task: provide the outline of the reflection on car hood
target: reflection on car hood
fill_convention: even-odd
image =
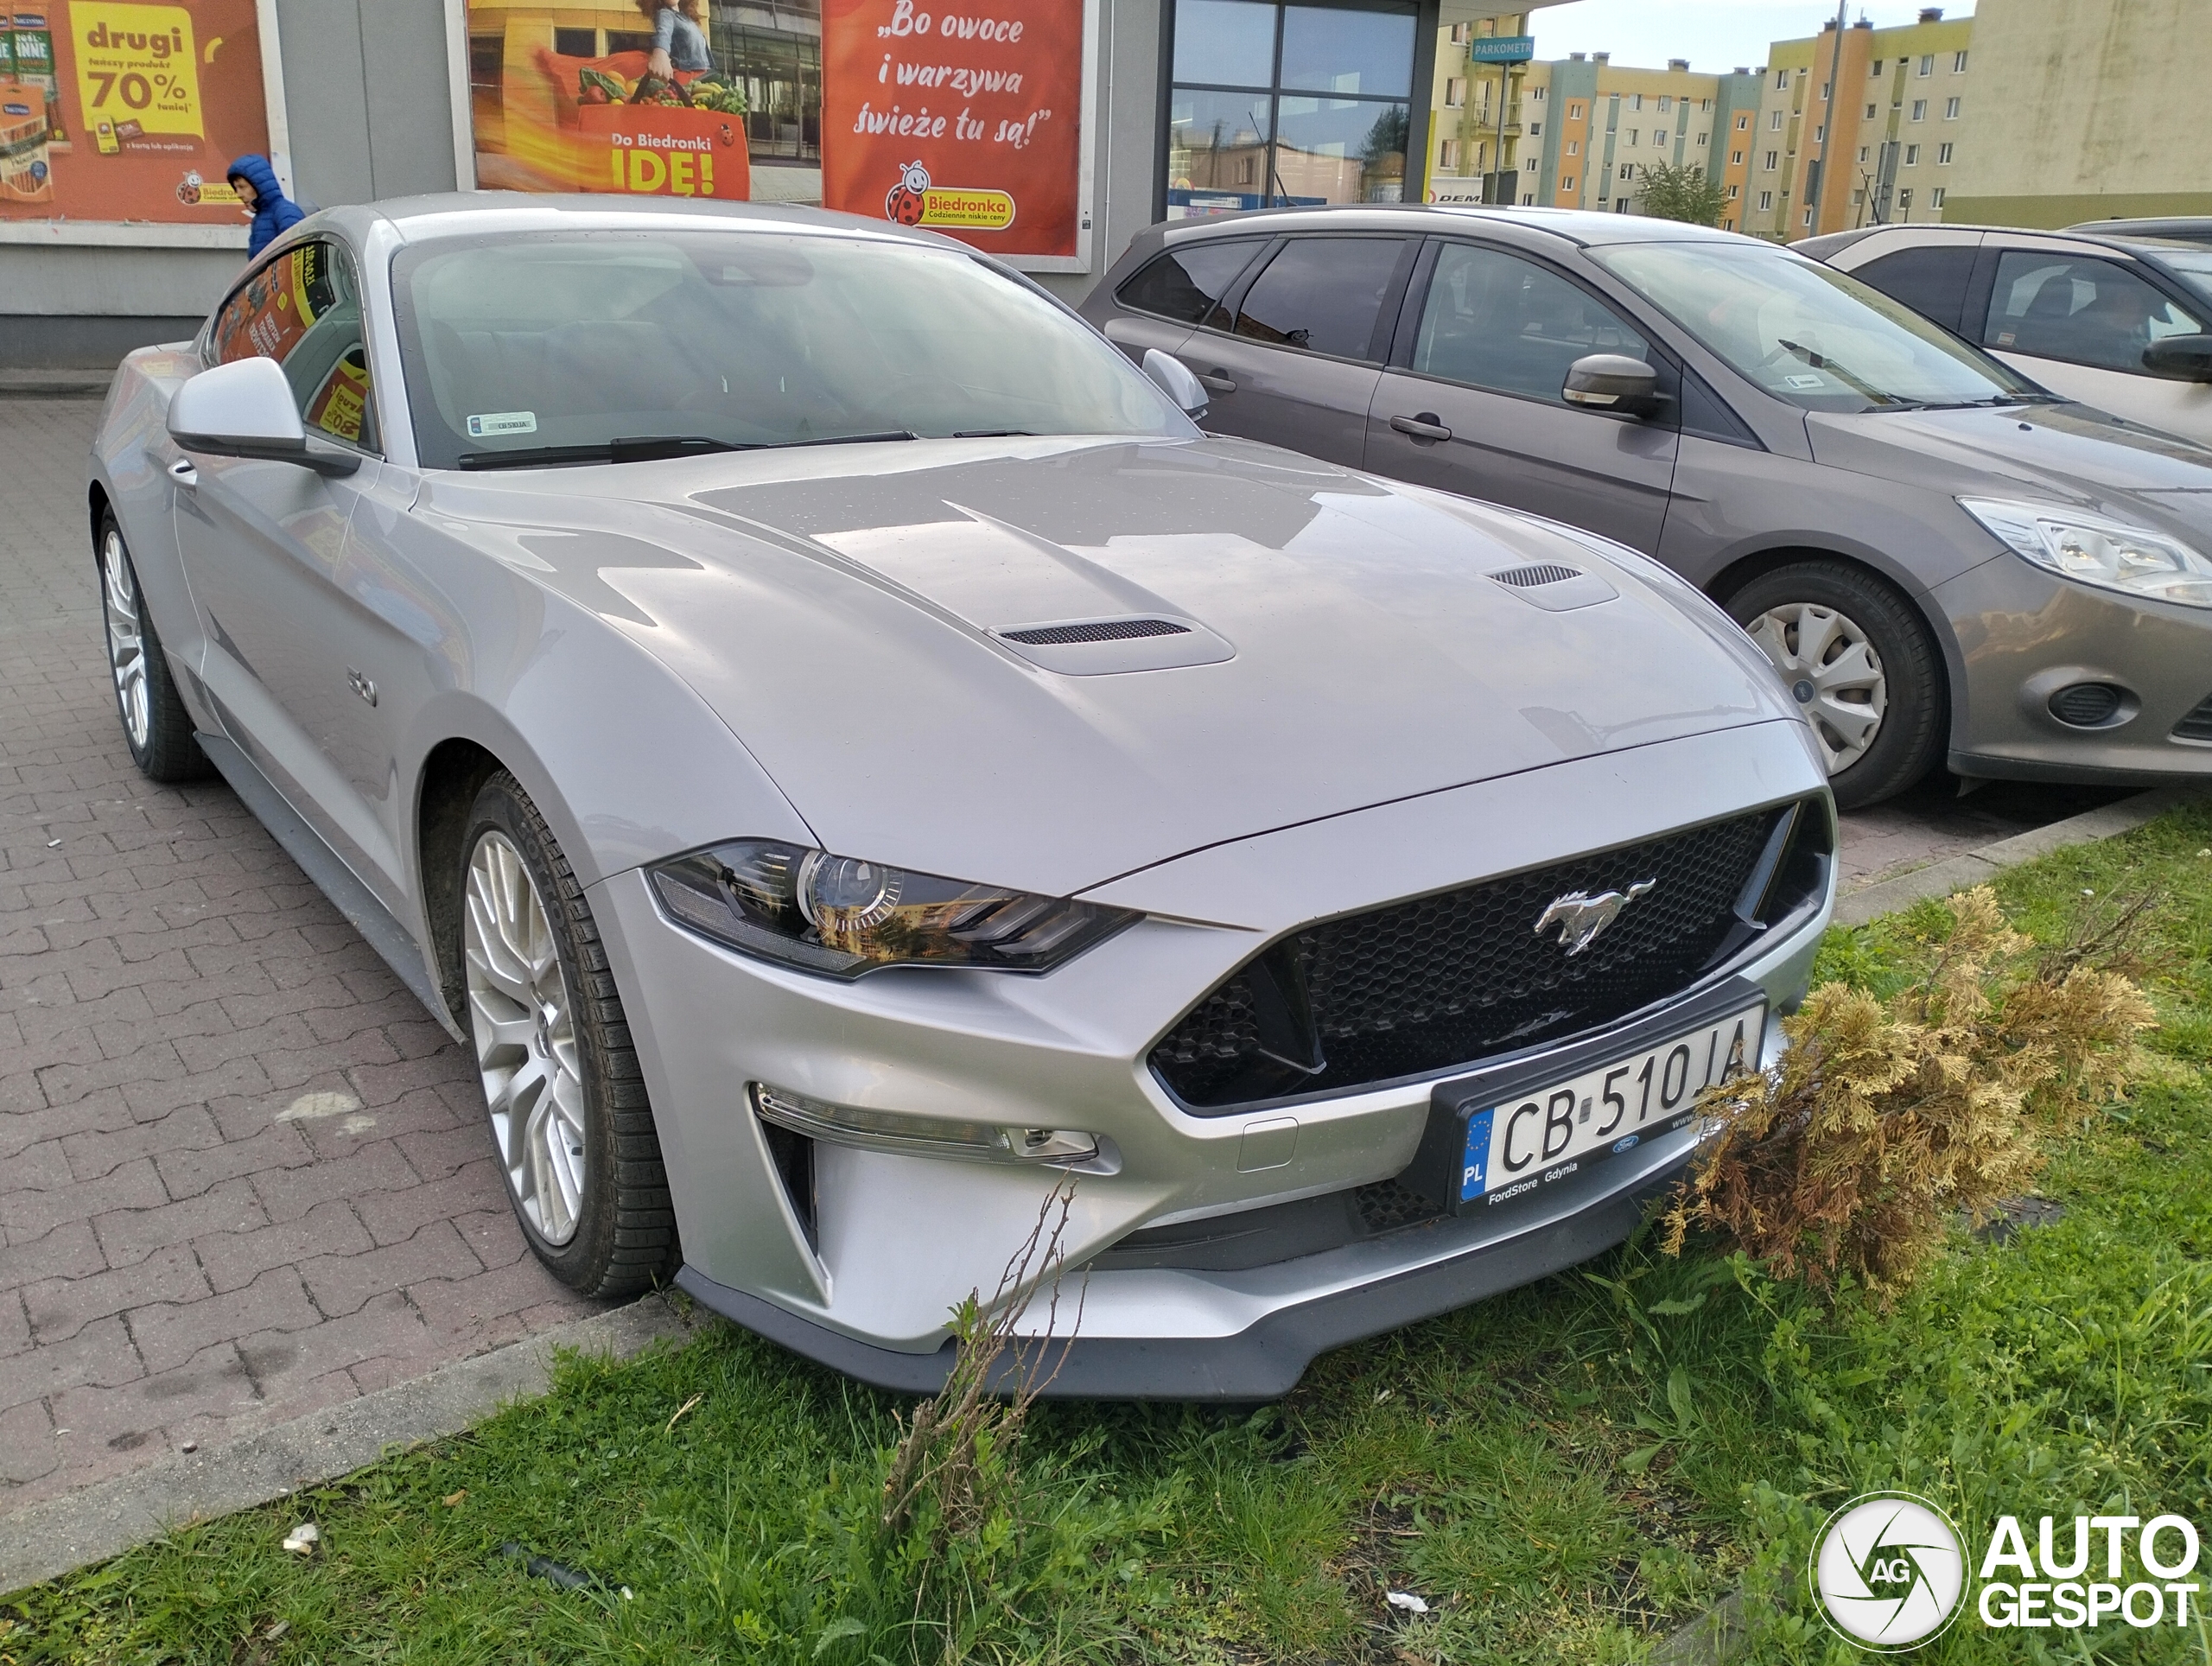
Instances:
[[[830,849],[917,868],[1064,894],[1211,843],[1588,754],[1793,715],[1755,649],[1710,606],[1642,559],[1465,500],[1377,480],[1243,441],[993,440],[828,448],[482,477],[433,475],[417,508],[593,611],[656,655],[721,715]],[[1012,642],[995,632],[1080,620],[1163,620],[1182,630],[1066,649]],[[1552,611],[1487,575],[1536,563],[1576,567],[1593,604]]]
[[[1823,464],[1890,479],[1919,481],[1955,493],[2075,504],[2125,519],[2146,519],[2183,532],[2212,529],[2212,452],[2189,441],[2075,403],[1849,415],[1815,413],[1807,421],[1815,459]]]

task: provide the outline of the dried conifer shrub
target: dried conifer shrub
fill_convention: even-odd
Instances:
[[[1986,886],[1948,899],[1952,926],[1911,985],[1886,1002],[1837,982],[1821,985],[1783,1024],[1789,1046],[1774,1070],[1709,1091],[1700,1109],[1719,1128],[1663,1218],[1662,1247],[1677,1254],[1692,1228],[1713,1235],[1723,1251],[1741,1250],[1781,1277],[1802,1277],[1821,1289],[1847,1274],[1886,1302],[1942,1243],[1958,1212],[1980,1224],[2000,1201],[2027,1191],[2044,1169],[2049,1139],[2121,1096],[2142,1066],[2135,1037],[2155,1024],[2150,1002],[2127,972],[2143,968],[2134,946],[2151,901],[2141,898],[2113,919],[2079,922],[2064,944],[2043,951],[2009,926]]]

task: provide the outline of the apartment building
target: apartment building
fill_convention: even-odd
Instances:
[[[1941,9],[1930,7],[1911,24],[1877,29],[1863,21],[1838,34],[1832,22],[1816,36],[1777,42],[1771,47],[1751,135],[1742,231],[1787,241],[1873,223],[1936,222],[1944,219],[1967,124],[1973,19],[1945,20]]]

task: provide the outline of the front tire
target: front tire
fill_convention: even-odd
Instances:
[[[181,783],[206,777],[211,768],[195,738],[194,723],[176,690],[116,517],[111,511],[103,514],[97,552],[109,663],[121,722],[134,764],[147,779],[163,784]]]
[[[1940,658],[1928,630],[1910,603],[1878,579],[1847,562],[1820,560],[1790,563],[1757,577],[1728,599],[1727,609],[1765,652],[1814,730],[1839,808],[1855,810],[1892,797],[1920,781],[1940,759],[1947,731]]]
[[[615,1299],[652,1287],[677,1261],[675,1215],[647,1095],[621,1003],[588,900],[547,824],[512,774],[501,770],[477,794],[463,844],[461,945],[469,1027],[495,1143],[513,1208],[531,1250],[556,1278],[584,1295]]]

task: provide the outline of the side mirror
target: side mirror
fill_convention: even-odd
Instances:
[[[213,367],[196,373],[172,397],[166,421],[169,434],[181,449],[204,455],[288,462],[327,475],[351,475],[361,464],[358,453],[306,435],[289,380],[276,360],[256,357]]]
[[[1657,373],[1649,363],[1623,355],[1601,353],[1584,356],[1569,366],[1560,392],[1565,402],[1591,409],[1637,416],[1650,415],[1659,404]]]
[[[2149,373],[2167,378],[2198,382],[2212,382],[2212,334],[2199,334],[2169,337],[2153,342],[2141,355],[2144,367]]]
[[[1210,404],[1208,393],[1198,378],[1180,360],[1157,347],[1146,349],[1141,363],[1142,371],[1186,414],[1195,420],[1205,416]]]

